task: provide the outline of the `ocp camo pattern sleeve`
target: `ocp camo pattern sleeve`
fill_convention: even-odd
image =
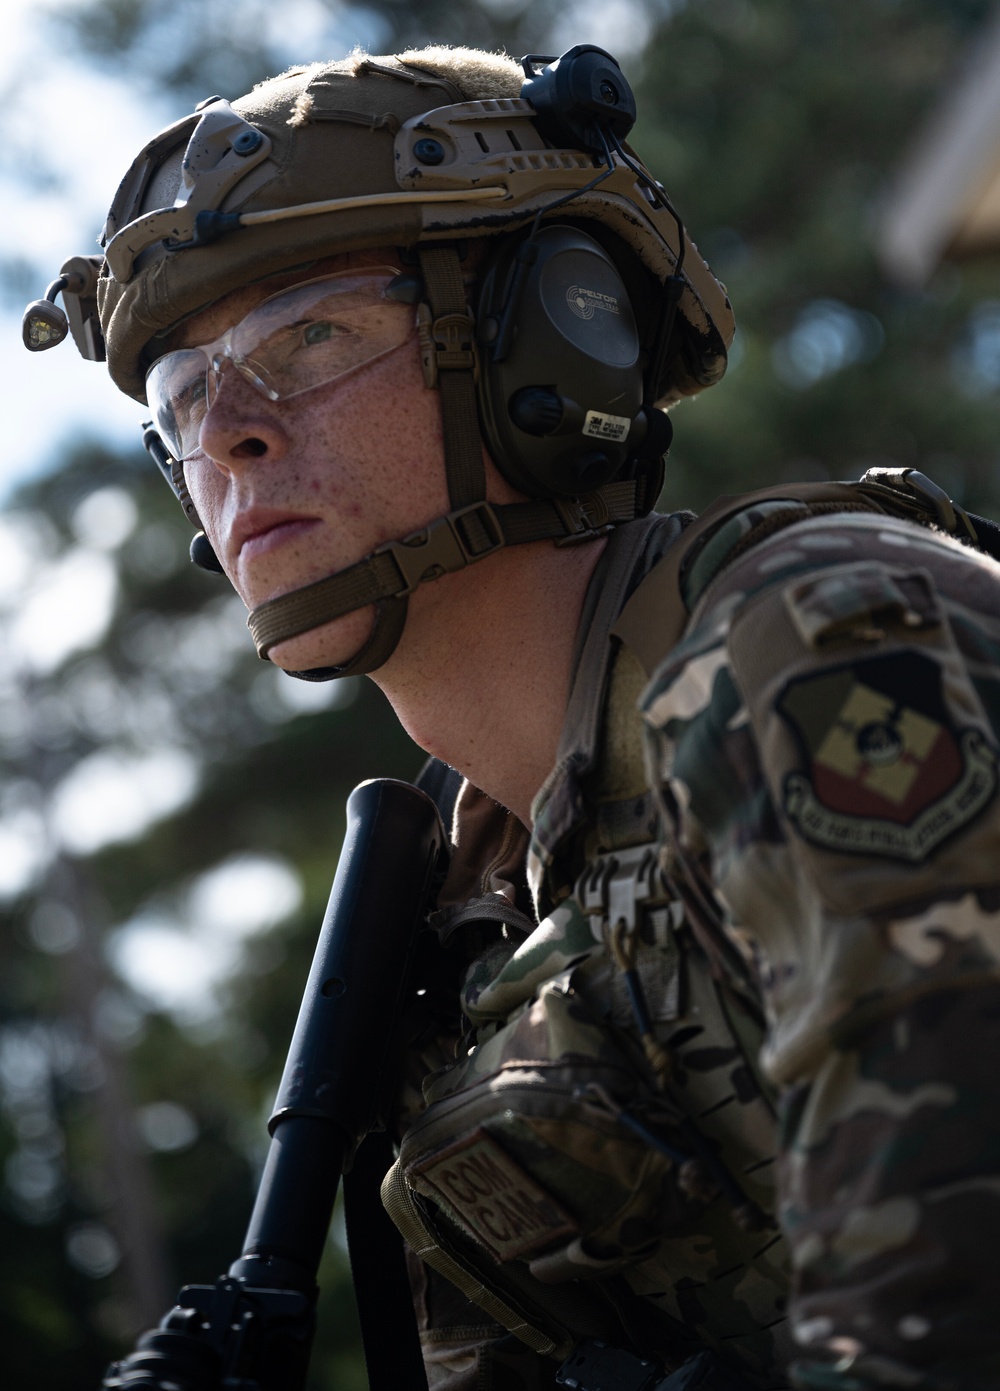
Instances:
[[[780,1217],[793,1252],[792,1320],[801,1355],[793,1374],[801,1387],[846,1391],[872,1387],[992,1389],[1000,1385],[1000,1263],[991,1234],[1000,1233],[1000,801],[1000,565],[940,534],[876,515],[850,514],[799,522],[740,556],[706,589],[681,643],[654,675],[642,698],[649,766],[674,850],[674,872],[708,881],[722,910],[723,929],[753,962],[766,1004],[769,1031],[761,1061],[781,1093]]]

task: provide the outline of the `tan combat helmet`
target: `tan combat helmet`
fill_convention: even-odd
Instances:
[[[121,390],[143,403],[145,375],[171,329],[235,288],[343,252],[386,246],[412,249],[424,380],[440,391],[451,511],[418,534],[385,545],[350,568],[260,607],[248,620],[261,657],[282,640],[375,602],[378,617],[371,638],[346,667],[302,674],[316,679],[374,669],[390,656],[405,623],[407,595],[420,583],[478,560],[507,543],[590,535],[650,510],[659,491],[670,426],[660,409],[721,379],[735,326],[726,293],[691,243],[662,188],[623,142],[635,118],[634,99],[613,57],[581,45],[558,59],[503,57],[462,48],[436,48],[292,68],[233,103],[213,97],[150,141],[122,180],[104,228],[103,257],[75,257],[25,316],[25,343],[36,351],[65,336],[68,324],[53,301],[61,290],[76,343],[85,356],[106,362]],[[617,376],[601,398],[601,319],[581,345],[563,328],[557,354],[586,363],[579,390],[549,389],[529,347],[559,316],[539,300],[536,264],[555,253],[611,289],[605,300],[637,322],[634,382],[624,394]],[[468,239],[496,245],[502,266],[483,273],[490,294],[470,307],[461,263]],[[486,504],[482,441],[498,465],[531,500],[497,507]],[[200,525],[178,464],[151,429],[145,439],[196,527]],[[579,321],[594,315],[573,284]],[[204,538],[192,556],[213,567]],[[628,414],[613,414],[609,402],[628,397]]]

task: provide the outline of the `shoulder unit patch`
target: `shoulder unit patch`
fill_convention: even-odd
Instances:
[[[994,796],[997,786],[997,754],[979,730],[956,728],[943,699],[941,670],[934,660],[913,651],[861,660],[789,682],[779,698],[778,709],[796,735],[804,767],[785,776],[782,801],[786,815],[804,838],[826,849],[851,854],[886,856],[916,863],[924,861],[936,847],[975,818]]]

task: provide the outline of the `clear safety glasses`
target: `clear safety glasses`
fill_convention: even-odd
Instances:
[[[304,282],[268,297],[214,342],[167,353],[153,364],[146,376],[147,397],[157,429],[175,458],[182,461],[197,452],[202,421],[218,395],[227,361],[268,400],[285,400],[338,379],[388,354],[412,337],[416,329],[414,308],[387,295],[388,286],[400,272],[388,266],[358,271],[346,271]]]

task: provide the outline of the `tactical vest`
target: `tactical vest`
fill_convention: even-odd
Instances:
[[[382,1191],[384,1204],[413,1250],[534,1351],[561,1360],[580,1339],[594,1336],[656,1354],[672,1370],[700,1348],[711,1347],[762,1388],[785,1387],[792,1346],[783,1315],[790,1276],[775,1213],[776,1100],[756,1064],[765,1028],[751,964],[722,929],[723,915],[707,883],[676,861],[645,767],[637,702],[649,677],[683,632],[692,608],[727,564],[776,530],[819,513],[858,510],[902,514],[976,539],[972,523],[926,480],[874,471],[858,484],[799,485],[721,501],[680,534],[683,519],[657,517],[614,532],[597,571],[556,767],[534,802],[529,872],[541,922],[497,969],[469,976],[462,999],[470,1028],[465,1056],[426,1079],[426,1108],[409,1128]]]

